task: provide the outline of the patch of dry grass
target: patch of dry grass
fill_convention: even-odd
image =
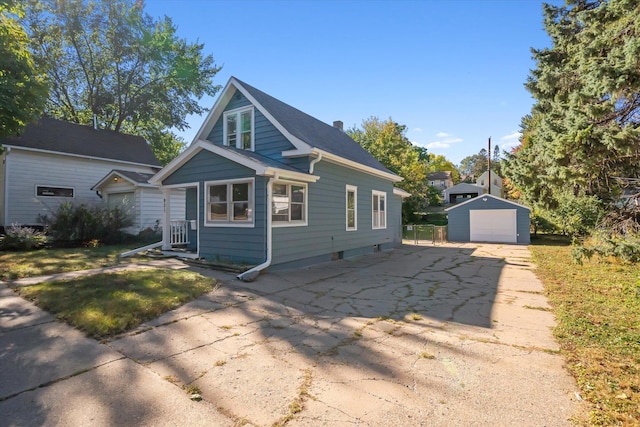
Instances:
[[[579,266],[571,262],[570,247],[554,244],[546,245],[544,240],[531,247],[537,267],[536,273],[543,282],[559,324],[554,332],[580,389],[581,396],[591,404],[591,409],[586,419],[578,421],[592,425],[640,425],[640,265],[623,263],[610,259],[592,259]]]

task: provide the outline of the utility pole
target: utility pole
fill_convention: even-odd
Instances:
[[[487,155],[488,159],[488,194],[491,194],[491,137],[489,137],[488,140],[488,151]]]

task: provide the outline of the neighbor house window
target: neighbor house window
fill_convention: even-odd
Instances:
[[[372,229],[386,229],[386,194],[387,193],[373,190],[372,193]]]
[[[277,182],[273,184],[272,197],[272,222],[276,225],[306,225],[307,209],[307,185],[290,183]]]
[[[205,225],[213,226],[220,225],[243,226],[253,226],[253,194],[254,180],[214,181],[205,183],[206,210],[207,209]]]
[[[353,230],[357,230],[357,187],[348,185],[346,187],[346,230],[349,231]]]
[[[74,198],[74,189],[69,187],[62,187],[40,186],[36,186],[36,195],[42,197],[61,197]]]
[[[224,143],[229,146],[247,150],[254,150],[254,120],[253,107],[248,107],[229,111],[224,113]]]

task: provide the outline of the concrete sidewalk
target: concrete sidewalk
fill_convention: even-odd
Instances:
[[[287,426],[514,425],[570,425],[569,418],[581,409],[574,396],[576,386],[565,370],[551,331],[554,323],[539,281],[533,273],[528,249],[522,246],[449,244],[435,247],[410,247],[298,270],[264,274],[251,284],[238,281],[231,274],[196,269],[224,281],[221,288],[139,327],[136,331],[104,344],[88,339],[4,288],[0,289],[0,413],[6,425],[245,425],[264,426],[287,422]],[[193,403],[180,386],[198,386],[204,399]]]

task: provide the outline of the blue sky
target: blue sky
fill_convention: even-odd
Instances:
[[[145,11],[155,17],[166,15],[172,18],[180,36],[191,42],[199,41],[222,69],[215,77],[216,84],[223,85],[234,76],[327,123],[342,119],[347,129],[370,117],[389,118],[407,127],[407,136],[414,144],[428,148],[429,152],[444,155],[455,163],[485,147],[490,136],[493,144],[507,149],[516,145],[521,117],[530,112],[533,100],[523,86],[533,65],[530,49],[546,47],[550,42],[542,23],[542,2],[534,0],[413,0],[344,0],[273,1],[267,0],[147,0]],[[191,129],[179,134],[191,142],[204,117],[188,117]],[[201,104],[211,108],[216,98],[203,98]]]

